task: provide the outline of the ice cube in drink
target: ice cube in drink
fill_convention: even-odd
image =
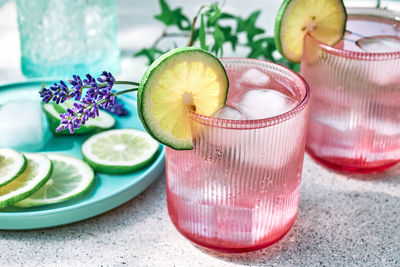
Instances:
[[[400,38],[396,36],[389,36],[383,35],[385,36],[374,36],[362,38],[357,40],[356,43],[363,51],[371,53],[379,53],[396,52],[400,51]]]
[[[289,111],[295,107],[298,103],[296,100],[281,92],[271,89],[265,89],[253,89],[249,90],[232,101],[232,106],[251,119],[261,119],[268,118],[280,115]]]
[[[246,115],[242,114],[240,111],[235,108],[228,105],[225,106],[220,108],[213,116],[215,118],[227,119],[232,120],[244,120],[248,119]]]

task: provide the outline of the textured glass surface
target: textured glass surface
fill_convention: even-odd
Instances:
[[[340,44],[333,48],[321,44],[308,35],[305,40],[304,53],[301,68],[301,73],[308,83],[311,91],[311,104],[306,149],[314,157],[321,162],[333,168],[357,172],[368,172],[382,170],[398,162],[400,157],[400,52],[384,53],[367,53],[342,50]],[[373,14],[375,9],[350,9],[350,14]],[[379,16],[393,17],[393,12],[379,10]],[[398,22],[393,22],[394,31],[398,29]],[[370,28],[363,28],[365,34],[369,31],[375,31]]]
[[[298,104],[288,112],[274,117],[256,120],[231,120],[207,117],[195,114],[191,114],[194,149],[189,151],[178,151],[166,148],[167,192],[168,208],[171,220],[179,231],[190,240],[204,247],[229,252],[249,251],[267,246],[277,241],[287,233],[294,222],[298,208],[299,192],[305,143],[308,108],[308,88],[303,79],[293,72],[277,65],[263,61],[247,59],[222,59],[229,77],[230,87],[227,104],[231,103],[236,96],[253,88],[257,83],[257,74],[250,81],[241,79],[245,70],[258,70],[260,74],[266,74],[269,79],[258,79],[259,81],[269,80],[270,89],[279,90],[297,100]]]
[[[82,74],[90,73],[94,75],[99,74],[104,70],[114,73],[118,72],[120,55],[117,40],[117,31],[116,2],[112,0],[17,0],[18,19],[21,45],[21,64],[23,74],[29,77],[54,77],[58,76],[69,77],[73,74]]]

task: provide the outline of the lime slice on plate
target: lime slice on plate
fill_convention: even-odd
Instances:
[[[115,120],[112,115],[104,111],[100,110],[99,113],[99,117],[93,118],[87,121],[85,125],[83,125],[78,129],[74,129],[74,134],[83,134],[91,132],[96,132],[112,128],[115,124]],[[49,125],[52,132],[56,135],[70,135],[69,130],[65,130],[58,132],[54,131],[59,125],[61,121],[60,114],[66,112],[66,106],[58,107],[60,105],[52,104],[43,104],[43,109],[48,119]]]
[[[158,149],[159,145],[149,134],[143,131],[132,129],[120,129],[116,130],[109,130],[92,136],[82,144],[82,153],[86,161],[97,171],[104,173],[117,174],[128,173],[134,171],[143,167],[152,161]]]
[[[6,185],[0,187],[0,209],[13,204],[30,196],[42,186],[49,179],[52,172],[53,168],[51,161],[45,156],[40,154],[32,153],[25,153],[24,155],[28,161],[26,169],[15,179]]]
[[[285,0],[282,4],[278,12],[275,23],[275,40],[278,51],[291,61],[300,63],[303,50],[303,41],[306,34],[309,33],[317,40],[328,45],[334,45],[340,41],[345,33],[347,14],[342,0]]]
[[[68,200],[74,198],[83,194],[89,190],[94,185],[95,177],[93,170],[86,163],[75,157],[52,153],[47,154],[47,156],[51,161],[54,167],[53,173],[51,174],[50,178],[42,187],[29,197],[15,204],[14,206],[21,207],[28,207],[52,204]]]
[[[4,149],[0,149],[0,186],[5,185],[13,180],[19,176],[25,169],[27,165],[27,161],[25,157],[20,153],[12,149],[6,148],[2,148]]]
[[[156,140],[173,148],[178,150],[193,149],[189,117],[188,116],[190,110],[202,115],[211,116],[225,103],[228,91],[228,78],[225,70],[219,59],[200,48],[192,47],[185,47],[183,48],[177,48],[166,53],[161,56],[155,61],[151,65],[146,71],[141,81],[138,91],[138,114],[145,128]]]

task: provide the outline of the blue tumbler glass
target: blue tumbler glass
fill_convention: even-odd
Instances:
[[[69,77],[73,74],[83,75],[89,73],[95,75],[100,74],[104,69],[114,74],[120,70],[120,53],[117,40],[117,33],[118,27],[117,23],[116,0],[17,0],[18,19],[21,48],[21,65],[23,74],[28,77]]]

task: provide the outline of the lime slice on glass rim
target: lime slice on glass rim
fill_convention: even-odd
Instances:
[[[0,187],[7,184],[19,176],[25,169],[27,165],[27,161],[24,155],[12,149],[8,148],[2,148],[0,151]]]
[[[285,0],[282,4],[278,12],[275,22],[275,31],[274,33],[276,46],[279,52],[292,62],[300,62],[303,51],[303,41],[306,34],[308,33],[322,43],[332,46],[338,43],[342,38],[345,33],[347,14],[342,0]]]
[[[104,173],[115,174],[129,173],[145,166],[150,163],[156,154],[156,153],[160,144],[156,141],[146,132],[134,129],[119,129],[115,130],[109,130],[92,136],[84,142],[81,149],[84,158],[94,170]]]
[[[187,150],[193,148],[189,117],[190,110],[202,115],[211,116],[226,102],[229,82],[226,72],[221,62],[214,56],[200,48],[194,47],[175,48],[164,54],[154,61],[146,71],[141,81],[138,91],[138,113],[143,125],[153,138],[166,145],[177,150]]]
[[[93,170],[83,161],[74,157],[53,153],[45,154],[51,161],[54,167],[53,171],[47,182],[29,197],[14,204],[17,207],[28,207],[45,205],[57,203],[77,197],[85,193],[94,185],[95,177]]]
[[[28,163],[26,168],[19,176],[9,183],[5,185],[0,187],[0,209],[13,204],[28,197],[38,190],[39,190],[42,185],[46,183],[50,176],[53,170],[53,166],[50,160],[45,156],[40,154],[32,153],[25,153],[24,155],[26,158]]]
[[[92,118],[79,128],[74,130],[74,134],[84,134],[92,132],[98,132],[104,130],[110,129],[115,126],[115,121],[114,117],[107,112],[99,110],[99,116],[95,118]],[[61,121],[60,114],[65,113],[68,106],[60,103],[59,105],[53,104],[43,104],[42,107],[47,117],[49,124],[49,126],[53,134],[58,135],[71,135],[68,129],[58,132],[57,133],[55,129],[59,126]]]

